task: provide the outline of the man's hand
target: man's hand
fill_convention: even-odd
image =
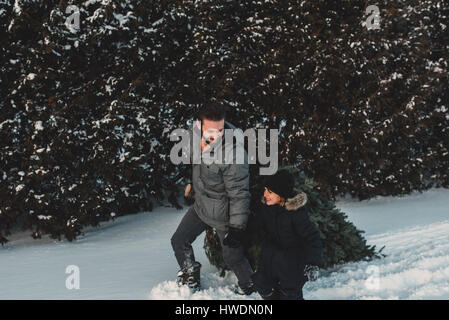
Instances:
[[[226,234],[223,241],[223,244],[227,246],[232,248],[236,248],[240,246],[242,241],[243,235],[244,230],[239,229],[231,227],[229,227],[229,231]]]
[[[192,184],[188,184],[185,189],[185,196],[186,198],[194,196],[193,195],[193,191],[191,185]]]
[[[185,189],[184,199],[186,204],[188,205],[192,205],[194,202],[194,191],[191,184],[188,184]]]

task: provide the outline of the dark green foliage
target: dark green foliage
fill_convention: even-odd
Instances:
[[[375,246],[368,246],[362,235],[363,231],[358,230],[351,222],[347,220],[347,216],[337,208],[331,200],[327,199],[315,190],[314,182],[300,174],[299,170],[292,167],[287,167],[295,177],[296,181],[296,189],[307,194],[310,207],[309,217],[319,230],[323,246],[323,259],[324,263],[323,268],[329,268],[336,264],[355,261],[366,260],[382,257],[382,249],[376,250]],[[257,213],[259,209],[264,186],[261,182],[263,177],[257,177],[252,183],[251,215],[246,232],[246,238],[244,242],[244,247],[249,261],[253,268],[256,268],[258,257],[260,253],[260,246],[261,240],[264,235],[260,233]],[[206,234],[204,246],[206,250],[206,254],[210,262],[218,268],[222,270],[222,275],[227,268],[222,258],[218,237],[212,229],[209,229]]]
[[[0,209],[0,242],[5,242],[10,229],[15,226],[33,230],[33,238],[39,238],[41,234],[49,234],[55,238],[65,237],[71,241],[81,234],[82,228],[125,214],[131,214],[152,209],[153,202],[166,198],[174,204],[179,173],[168,157],[171,148],[169,133],[187,118],[191,117],[188,112],[174,113],[185,107],[183,103],[170,98],[174,92],[184,88],[175,81],[184,63],[171,63],[179,60],[192,36],[189,30],[192,18],[187,5],[180,7],[175,3],[133,4],[128,1],[87,2],[18,0],[0,2],[1,67],[0,80]],[[64,23],[67,17],[65,10],[69,4],[79,5],[81,30],[71,33]]]
[[[74,1],[2,0],[0,7],[0,242],[4,242],[12,226],[17,225],[29,230],[37,238],[43,233],[74,239],[86,225],[95,225],[116,215],[151,209],[153,200],[165,197],[176,205],[176,189],[186,174],[185,167],[172,165],[168,156],[172,145],[167,136],[174,128],[187,127],[199,104],[212,99],[222,100],[229,108],[228,120],[240,128],[280,128],[279,162],[297,166],[317,183],[315,190],[330,199],[348,193],[362,199],[380,195],[398,195],[435,186],[449,187],[449,117],[448,112],[449,88],[449,5],[447,1],[377,1],[381,17],[380,30],[369,30],[364,26],[366,1],[355,0],[273,1],[138,1],[122,0],[100,1]],[[72,33],[64,24],[68,4],[79,5],[81,29]]]
[[[205,238],[204,246],[205,252],[211,264],[222,270],[221,271],[221,276],[225,276],[225,271],[227,268],[222,255],[220,242],[218,236],[213,228],[207,228]]]

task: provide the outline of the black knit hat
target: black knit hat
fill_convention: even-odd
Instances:
[[[266,177],[264,181],[265,187],[267,187],[269,190],[286,199],[294,196],[294,187],[295,183],[293,175],[287,170],[283,169],[278,171],[273,175]]]

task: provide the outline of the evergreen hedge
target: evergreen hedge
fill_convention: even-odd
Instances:
[[[436,186],[449,187],[448,120],[449,4],[445,1],[377,1],[381,17],[380,30],[367,30],[366,0],[272,1],[128,1],[6,0],[0,2],[0,169],[0,242],[4,242],[11,228],[17,225],[31,231],[35,238],[46,232],[53,237],[75,238],[83,228],[120,215],[151,209],[152,203],[168,197],[174,205],[186,168],[172,165],[168,157],[172,144],[167,135],[175,128],[187,126],[198,106],[208,100],[217,99],[229,106],[228,120],[242,129],[266,127],[280,129],[280,163],[296,166],[317,183],[316,190],[328,199],[348,193],[362,199],[378,195],[395,195]],[[80,30],[65,27],[67,5],[77,5],[80,13]]]

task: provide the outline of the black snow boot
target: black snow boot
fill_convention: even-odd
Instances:
[[[250,284],[244,285],[236,285],[234,288],[234,292],[240,295],[250,295],[255,292],[257,292],[256,286],[255,286],[253,282],[248,283]]]
[[[194,290],[199,290],[200,286],[200,271],[201,265],[199,262],[195,262],[191,267],[187,267],[180,270],[177,275],[177,282],[178,286],[186,285],[190,288]]]

